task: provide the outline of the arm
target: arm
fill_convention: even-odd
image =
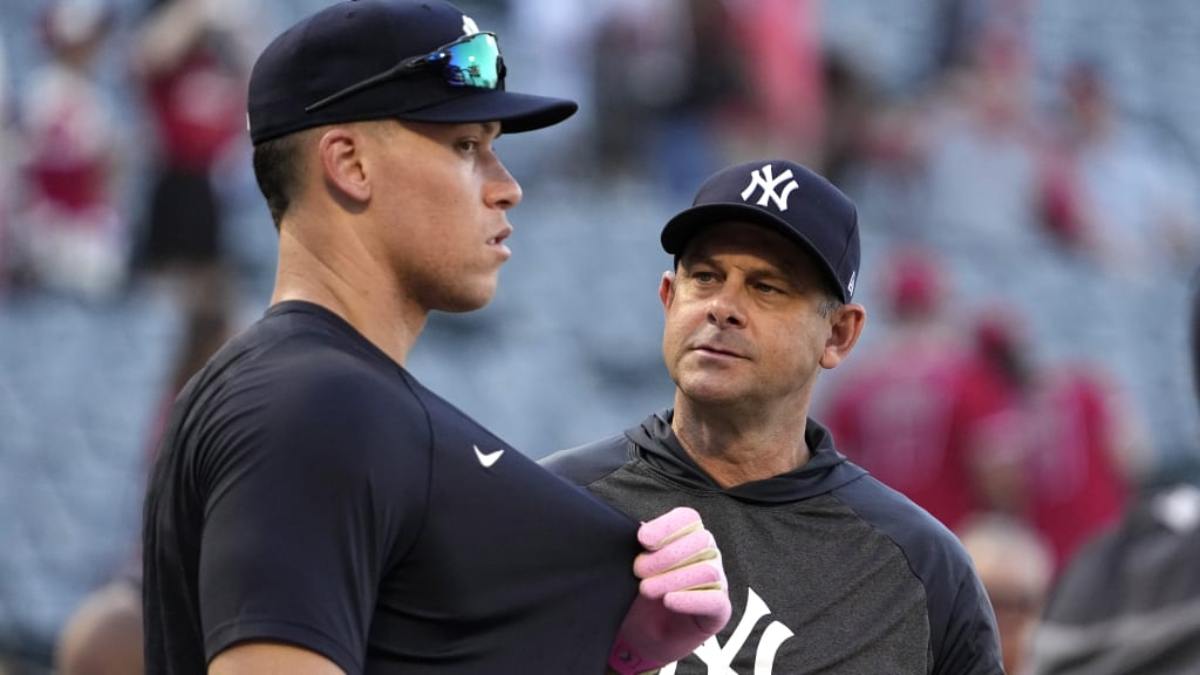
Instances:
[[[205,4],[197,0],[177,0],[168,5],[158,8],[145,23],[136,37],[133,59],[135,70],[144,77],[170,69],[180,61],[205,28]]]
[[[346,675],[344,671],[323,656],[305,649],[279,643],[252,642],[240,644],[220,653],[209,665],[208,675]]]
[[[330,375],[319,362],[317,374],[301,373],[280,385],[260,388],[253,396],[271,394],[275,408],[261,410],[259,423],[220,425],[221,433],[231,436],[195,468],[208,493],[199,571],[199,603],[206,653],[214,666],[228,663],[214,660],[226,652],[244,658],[295,655],[296,648],[239,651],[244,644],[295,645],[310,658],[326,659],[348,674],[362,669],[377,589],[393,555],[412,538],[424,510],[427,449],[422,416],[387,391],[374,392],[358,377]],[[256,409],[257,397],[231,401],[234,410]]]

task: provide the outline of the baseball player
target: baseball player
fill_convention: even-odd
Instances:
[[[957,539],[927,513],[838,454],[828,430],[806,416],[820,370],[835,367],[848,357],[865,324],[865,308],[852,302],[861,257],[855,206],[829,182],[793,162],[774,160],[737,165],[719,172],[702,184],[692,207],[671,218],[660,235],[664,249],[675,256],[674,270],[664,274],[658,292],[666,314],[662,353],[676,388],[673,408],[655,414],[622,434],[550,457],[545,464],[632,516],[644,518],[678,502],[695,508],[722,545],[734,614],[726,630],[662,673],[933,673],[949,675],[1001,674],[1002,670],[994,617],[983,589]]]
[[[556,124],[576,111],[573,102],[508,92],[497,39],[451,5],[435,0],[342,1],[302,21],[276,38],[257,60],[249,84],[249,122],[256,175],[280,234],[278,273],[271,306],[260,321],[226,344],[186,386],[173,409],[146,502],[144,553],[145,654],[148,673],[347,673],[584,673],[649,671],[689,652],[724,625],[730,610],[718,551],[694,510],[667,509],[641,526],[539,467],[416,381],[402,366],[431,310],[468,311],[486,305],[495,291],[498,269],[509,257],[507,211],[521,201],[521,189],[496,156],[495,137]]]

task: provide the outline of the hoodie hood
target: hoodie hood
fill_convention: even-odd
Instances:
[[[648,417],[638,426],[626,430],[625,435],[635,445],[637,454],[658,473],[685,488],[705,492],[719,492],[744,501],[762,503],[787,503],[822,495],[868,474],[865,470],[851,462],[834,448],[831,432],[809,417],[805,431],[805,439],[811,454],[809,461],[790,472],[726,489],[717,484],[686,452],[671,428],[673,409],[667,409]]]

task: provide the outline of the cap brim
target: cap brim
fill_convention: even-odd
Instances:
[[[682,254],[691,238],[707,226],[726,221],[746,222],[765,226],[794,241],[813,256],[823,267],[830,279],[834,280],[834,287],[841,291],[836,272],[833,266],[807,238],[780,218],[762,209],[742,203],[724,202],[704,204],[692,207],[681,212],[668,221],[661,233],[660,239],[663,249],[674,256]]]
[[[534,130],[554,125],[568,118],[577,111],[579,105],[569,100],[497,90],[474,93],[449,100],[418,110],[395,114],[398,119],[419,122],[450,123],[463,123],[499,121],[503,133],[516,133]]]

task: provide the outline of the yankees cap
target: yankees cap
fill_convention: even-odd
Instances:
[[[789,237],[816,256],[837,287],[843,302],[850,302],[854,292],[860,260],[860,246],[856,208],[849,198],[827,180],[801,165],[785,160],[759,160],[723,169],[706,180],[699,189],[691,207],[674,216],[664,227],[661,234],[661,243],[665,251],[677,256],[682,254],[691,238],[707,225],[727,221],[739,221],[767,226]]]
[[[578,105],[572,101],[505,91],[505,69],[494,34],[480,33],[473,19],[449,3],[438,0],[343,0],[300,21],[273,40],[259,57],[251,72],[248,96],[248,128],[255,144],[308,128],[328,124],[388,118],[420,122],[460,123],[498,121],[504,133],[522,132],[553,125],[574,114]]]

